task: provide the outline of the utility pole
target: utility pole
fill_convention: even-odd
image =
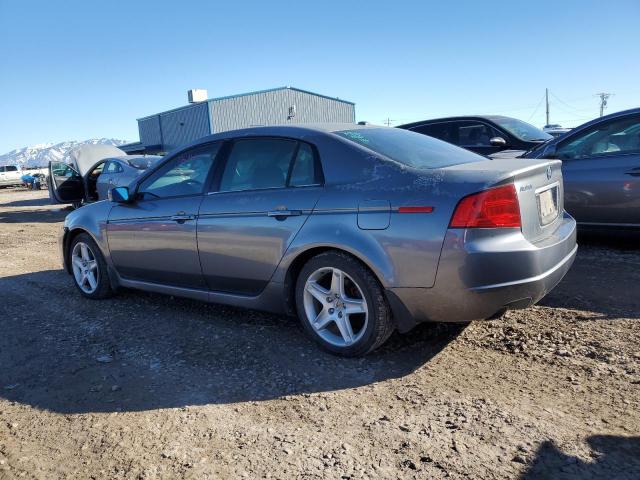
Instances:
[[[550,124],[549,115],[549,98],[548,94],[549,94],[548,88],[546,88],[545,91],[546,109],[546,125],[548,125]]]
[[[600,93],[596,93],[598,94],[594,95],[600,97],[600,117],[604,116],[603,115],[604,110],[607,106],[607,104],[608,98],[615,94],[602,92]]]
[[[388,127],[392,124],[390,123],[396,121],[389,118],[391,117],[388,117],[384,122]]]

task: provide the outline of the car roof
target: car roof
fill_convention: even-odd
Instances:
[[[640,108],[635,108],[612,113],[601,117],[598,117],[592,120],[578,126],[572,129],[574,131],[583,130],[581,129],[589,127],[592,125],[607,121],[613,119],[627,116],[632,115],[640,114]]]
[[[298,124],[292,124],[265,126],[257,126],[222,132],[206,136],[168,152],[166,156],[172,156],[174,153],[183,151],[187,149],[215,141],[236,138],[256,136],[279,136],[302,140],[306,137],[333,133],[346,130],[385,129],[390,127],[369,124],[365,125],[361,125],[353,123],[302,123]]]
[[[444,117],[440,118],[430,119],[399,125],[398,128],[410,128],[430,123],[439,122],[449,121],[468,120],[482,120],[494,122],[501,119],[510,119],[513,117],[509,117],[500,115],[463,115],[465,116],[460,116]]]
[[[594,125],[614,119],[632,115],[636,115],[640,114],[640,108],[634,108],[609,114],[602,117],[598,117],[585,123],[573,128],[571,128],[567,135],[563,135],[556,137],[544,145],[557,144],[570,136],[572,138],[577,134],[578,134],[585,129],[589,128]],[[534,151],[539,151],[540,146]]]
[[[159,155],[126,155],[124,156],[120,156],[108,157],[102,160],[105,160],[103,161],[112,160],[116,160],[127,161],[141,159],[158,159],[163,157]]]

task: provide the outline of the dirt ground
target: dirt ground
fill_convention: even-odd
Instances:
[[[500,320],[475,323],[467,327],[424,325],[406,335],[394,335],[385,347],[363,359],[340,359],[321,352],[307,339],[294,319],[127,290],[104,302],[82,299],[58,263],[57,234],[66,211],[47,204],[46,192],[0,189],[0,478],[331,478],[624,479],[640,479],[640,240],[602,237],[583,238],[575,265],[561,284],[536,307],[510,313]]]

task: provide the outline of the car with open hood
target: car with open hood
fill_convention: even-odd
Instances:
[[[77,207],[84,204],[107,199],[108,190],[113,187],[127,185],[146,170],[157,163],[163,157],[147,155],[129,155],[115,146],[97,144],[99,145],[83,145],[70,151],[68,162],[49,162],[49,192],[52,203],[64,203],[71,204]]]

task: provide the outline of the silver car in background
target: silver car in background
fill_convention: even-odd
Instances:
[[[98,202],[68,214],[59,242],[65,266],[82,295],[95,299],[108,297],[120,286],[287,314],[297,314],[310,337],[330,352],[348,356],[363,355],[381,345],[395,329],[405,333],[421,321],[466,322],[494,317],[511,308],[524,308],[538,301],[560,281],[570,267],[577,251],[575,221],[564,212],[560,161],[490,160],[436,139],[401,129],[347,124],[328,124],[253,128],[208,136],[172,154],[129,186],[110,190],[111,201]]]
[[[83,145],[71,151],[69,155],[69,162],[49,162],[49,192],[52,203],[70,203],[77,207],[84,204],[107,199],[108,192],[111,188],[128,185],[145,171],[160,161],[163,157],[150,155],[128,155],[123,151],[114,146],[108,145]]]

